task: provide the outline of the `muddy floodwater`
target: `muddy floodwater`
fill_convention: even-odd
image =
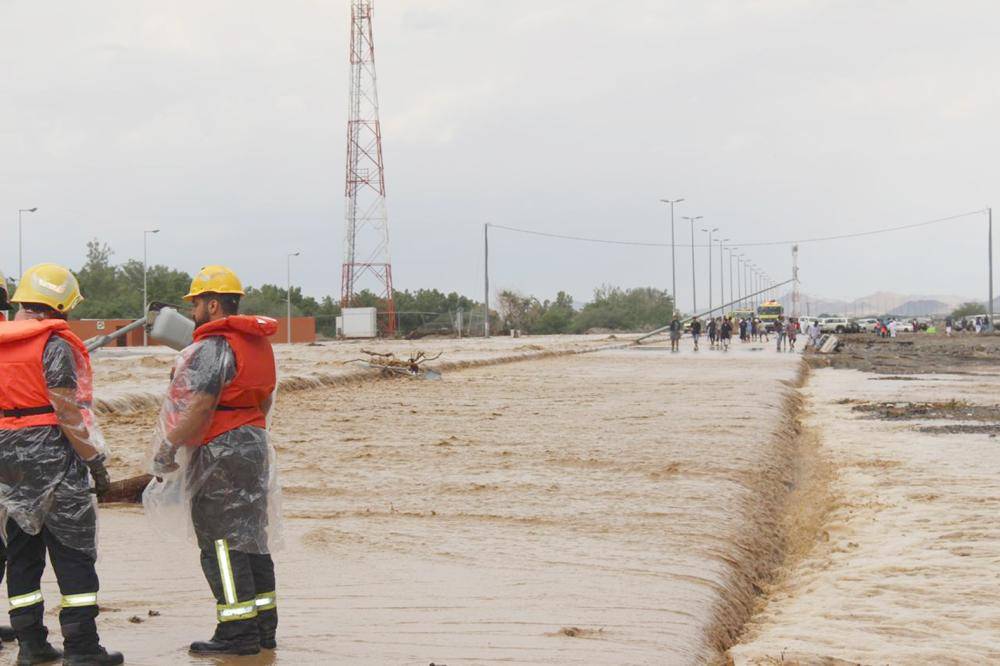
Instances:
[[[215,611],[193,547],[151,532],[137,506],[101,509],[101,632],[106,645],[124,651],[129,663],[350,664],[695,664],[715,662],[745,619],[761,564],[774,557],[769,515],[788,480],[788,398],[801,367],[799,356],[736,347],[730,354],[613,350],[449,372],[439,381],[383,380],[281,393],[273,426],[284,489],[286,548],[276,555],[280,622],[277,651],[252,658],[207,660],[188,657],[186,644],[211,635]],[[106,415],[104,428],[117,452],[115,477],[131,472],[147,440],[151,414]],[[48,600],[58,599],[50,571],[43,588]],[[0,652],[0,663],[8,663],[16,650]],[[59,633],[53,610],[49,625]]]

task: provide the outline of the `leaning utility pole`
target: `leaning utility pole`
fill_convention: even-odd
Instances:
[[[394,305],[387,216],[385,202],[385,187],[372,24],[373,0],[351,0],[350,87],[347,140],[345,234],[345,249],[342,273],[341,307],[350,307],[358,290],[358,283],[367,273],[377,285],[376,295],[384,299],[387,317],[384,333],[391,336],[396,330],[396,314]]]

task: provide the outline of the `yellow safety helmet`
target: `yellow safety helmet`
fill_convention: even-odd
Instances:
[[[229,268],[219,265],[210,265],[202,268],[198,274],[193,278],[189,292],[183,297],[187,302],[198,296],[205,293],[245,295],[240,281],[236,274]]]
[[[43,263],[29,268],[22,277],[10,302],[15,303],[38,303],[46,305],[61,313],[69,312],[84,300],[76,277],[65,267],[51,263]]]

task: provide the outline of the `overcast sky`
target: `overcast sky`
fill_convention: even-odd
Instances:
[[[487,221],[555,233],[652,242],[669,240],[668,209],[657,199],[685,197],[677,209],[678,242],[691,240],[681,215],[699,215],[736,243],[809,237],[924,221],[1000,203],[997,155],[1000,144],[1000,49],[995,38],[1000,8],[995,2],[835,2],[783,0],[674,2],[583,0],[376,0],[375,29],[393,265],[397,289],[435,287],[482,297],[482,223]],[[205,263],[228,263],[250,284],[285,282],[285,253],[298,250],[293,277],[312,296],[340,292],[350,3],[345,0],[0,1],[0,271],[17,270],[17,208],[40,207],[25,219],[25,264],[51,259],[78,268],[91,237],[111,243],[117,261],[142,257],[143,228],[163,229],[150,243],[150,260],[194,271]],[[986,297],[986,218],[978,216],[908,232],[801,246],[803,290],[828,297],[852,297],[879,290]],[[551,298],[560,288],[585,301],[598,284],[669,287],[669,249],[590,245],[496,232],[492,235],[493,284]],[[776,278],[791,274],[788,246],[747,248],[754,261]],[[677,249],[680,305],[690,306],[691,249]],[[699,300],[707,298],[707,255],[697,250]]]

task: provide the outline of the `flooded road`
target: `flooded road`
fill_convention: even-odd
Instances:
[[[273,429],[285,489],[286,549],[276,555],[280,622],[278,651],[255,658],[209,660],[187,657],[186,644],[211,635],[215,611],[192,546],[152,534],[138,508],[101,509],[102,636],[109,647],[124,650],[129,663],[350,664],[699,664],[718,659],[720,647],[742,621],[758,563],[774,556],[768,540],[771,504],[787,464],[787,399],[800,357],[737,348],[728,354],[612,351],[451,372],[441,381],[380,381],[280,394]],[[147,442],[149,416],[135,415],[103,419],[122,473]],[[57,598],[47,573],[45,596]],[[11,660],[14,649],[3,650],[0,663]]]

